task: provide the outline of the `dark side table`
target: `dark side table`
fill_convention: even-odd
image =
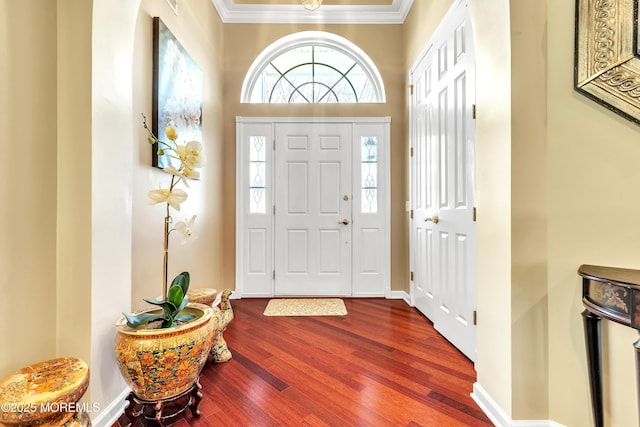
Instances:
[[[583,279],[582,301],[586,309],[582,313],[584,321],[584,326],[592,405],[595,427],[604,427],[603,414],[602,376],[601,322],[602,318],[614,321],[640,331],[640,270],[625,269],[590,265],[583,265],[578,268],[578,273]],[[636,376],[638,387],[637,398],[640,405],[640,339],[633,344],[636,351]]]

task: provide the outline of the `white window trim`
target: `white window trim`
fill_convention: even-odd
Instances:
[[[386,103],[386,95],[383,80],[376,66],[369,56],[361,49],[356,45],[344,38],[335,34],[321,31],[305,31],[292,34],[281,38],[270,45],[261,52],[256,58],[250,67],[245,77],[242,88],[240,102],[243,103],[250,103],[252,91],[256,81],[265,67],[269,64],[272,59],[285,52],[297,46],[310,44],[310,43],[326,45],[346,52],[354,57],[362,66],[365,71],[368,75],[378,95],[378,101],[375,103]]]

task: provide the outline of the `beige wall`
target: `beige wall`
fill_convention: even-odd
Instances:
[[[156,297],[161,283],[144,288],[136,280],[160,272],[161,257],[132,257],[132,247],[137,255],[151,252],[142,236],[162,233],[152,218],[163,215],[142,205],[149,184],[161,179],[161,174],[147,166],[149,151],[140,149],[140,113],[150,110],[150,73],[145,61],[150,61],[149,38],[144,34],[146,12],[139,12],[139,0],[58,0],[29,0],[23,1],[1,0],[0,21],[4,29],[0,41],[1,73],[0,123],[8,132],[2,143],[2,209],[3,244],[0,255],[2,319],[7,326],[2,339],[15,350],[1,353],[0,376],[31,363],[62,356],[77,356],[88,362],[91,370],[91,388],[84,398],[99,405],[101,412],[91,414],[93,418],[118,414],[122,408],[107,405],[124,403],[117,399],[126,388],[116,369],[113,353],[114,325],[121,312],[131,310],[133,296]],[[188,260],[187,268],[195,272],[195,287],[221,281],[222,171],[221,23],[210,0],[193,1],[182,4],[177,18],[164,2],[144,2],[158,5],[151,11],[163,17],[185,44],[205,73],[203,113],[205,142],[210,165],[192,191],[192,206],[200,218],[199,238],[189,253],[176,257],[175,263]]]
[[[197,216],[195,227],[196,238],[185,242],[180,235],[172,232],[169,247],[169,281],[182,271],[190,271],[191,287],[209,287],[220,289],[227,287],[222,280],[223,241],[221,237],[223,226],[223,189],[222,84],[222,24],[210,0],[199,0],[179,3],[179,15],[174,14],[165,3],[154,0],[143,0],[138,16],[134,57],[134,84],[133,119],[137,136],[134,146],[133,187],[133,268],[132,305],[135,310],[148,306],[142,299],[159,297],[162,292],[162,249],[164,205],[150,205],[147,194],[150,189],[168,186],[171,176],[158,169],[151,169],[151,148],[146,142],[146,132],[142,127],[142,114],[146,115],[151,125],[152,17],[159,16],[184,47],[203,73],[203,142],[206,164],[201,170],[201,180],[190,183],[189,188],[182,187],[188,194],[188,200],[182,204],[180,212],[170,210],[175,222]]]
[[[510,9],[511,63],[511,261],[511,306],[512,418],[517,419],[548,419],[548,302],[546,281],[548,272],[548,211],[547,199],[548,177],[540,171],[547,171],[546,93],[547,81],[546,70],[547,56],[545,27],[547,15],[546,2],[512,2]],[[484,242],[485,251],[492,244],[489,240]]]
[[[47,321],[56,324],[56,356],[75,356],[92,365],[92,343],[90,339],[78,341],[77,337],[92,337],[92,254],[92,243],[95,237],[92,233],[92,182],[90,178],[94,166],[92,162],[93,147],[90,143],[79,144],[78,141],[91,141],[92,130],[91,93],[91,71],[92,67],[91,42],[86,36],[91,33],[92,4],[81,0],[68,0],[57,3],[57,105],[47,113],[57,118],[56,157],[57,177],[56,188],[57,192],[56,209],[57,230],[56,239],[56,280],[53,284],[57,295],[57,307],[56,318]]]
[[[0,36],[0,94],[0,125],[6,134],[0,143],[0,199],[0,232],[2,236],[0,248],[0,290],[4,295],[0,300],[0,309],[4,326],[2,333],[5,351],[0,352],[0,375],[27,364],[56,356],[56,323],[44,319],[56,319],[56,182],[57,118],[55,114],[57,85],[56,38],[56,3],[33,0],[20,1],[2,0],[0,4],[0,25],[3,29]],[[20,348],[19,354],[5,350],[14,345]],[[40,313],[30,318],[27,311]]]
[[[548,276],[549,325],[549,368],[550,412],[555,420],[571,426],[589,425],[588,387],[580,302],[581,282],[576,275],[577,267],[583,263],[640,269],[639,238],[640,199],[636,196],[640,183],[640,127],[619,117],[573,90],[573,29],[574,4],[572,0],[548,1],[547,35],[548,61],[547,65],[548,81],[548,224],[549,257]],[[605,385],[605,424],[614,427],[637,425],[635,370],[633,343],[639,335],[628,328],[603,321],[603,366]]]
[[[477,264],[478,356],[476,366],[478,382],[507,415],[512,416],[512,342],[511,306],[512,292],[511,286],[512,268],[511,251],[512,227],[511,198],[512,194],[511,99],[511,52],[509,6],[509,0],[497,0],[479,6],[471,2],[470,10],[475,40],[476,58],[476,101],[477,105],[476,136],[477,243]]]
[[[406,162],[407,150],[404,114],[406,86],[406,70],[404,66],[402,26],[396,25],[279,25],[224,24],[225,53],[224,92],[225,105],[224,118],[225,167],[224,171],[225,213],[225,234],[224,282],[226,286],[235,286],[235,116],[277,116],[296,117],[300,116],[337,117],[362,116],[391,116],[391,285],[393,290],[408,290],[408,240],[406,222],[405,201],[408,197],[406,175],[407,171]],[[273,42],[286,35],[296,32],[309,30],[327,31],[344,37],[358,46],[371,58],[378,68],[385,85],[387,100],[386,104],[282,105],[272,105],[240,104],[240,95],[244,77],[257,55]]]

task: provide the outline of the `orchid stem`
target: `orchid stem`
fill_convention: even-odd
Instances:
[[[168,266],[169,244],[170,223],[172,222],[169,210],[170,206],[168,202],[166,205],[166,213],[164,222],[163,255],[163,270],[162,274],[163,296],[163,300],[167,300],[168,288]],[[170,191],[173,190],[174,185],[176,184],[175,181],[176,176],[172,175],[170,187]]]

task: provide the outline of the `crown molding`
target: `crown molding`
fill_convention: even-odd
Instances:
[[[325,5],[314,11],[305,10],[301,5],[275,5],[253,4],[237,4],[232,0],[212,0],[215,7],[223,23],[296,23],[313,24],[317,23],[330,24],[403,24],[413,4],[413,0],[393,0],[392,5],[347,5],[343,6]]]

